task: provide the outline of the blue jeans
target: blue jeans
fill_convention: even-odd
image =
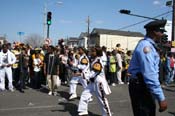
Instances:
[[[167,71],[166,79],[165,82],[166,84],[170,84],[173,80],[174,76],[174,69],[172,67],[171,71]]]

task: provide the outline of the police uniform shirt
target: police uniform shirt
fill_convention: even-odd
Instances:
[[[144,39],[140,41],[135,49],[135,50],[132,57],[128,71],[132,76],[130,77],[132,78],[136,78],[136,74],[139,72],[141,72],[143,76],[145,82],[148,88],[154,97],[159,101],[163,101],[165,98],[162,90],[160,85],[159,78],[159,63],[160,59],[159,55],[156,50],[154,46],[156,45],[154,41],[151,39],[147,37],[144,38]]]

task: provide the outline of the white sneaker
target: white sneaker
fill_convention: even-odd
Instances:
[[[116,84],[114,83],[112,83],[112,86],[116,86]]]
[[[14,92],[14,89],[8,89],[12,92]]]
[[[57,92],[53,92],[53,95],[56,96],[57,96]]]
[[[71,100],[77,98],[77,94],[72,94],[69,98],[69,100]]]
[[[86,111],[82,112],[79,112],[78,115],[80,116],[84,115],[88,115],[88,112]]]
[[[124,82],[119,82],[119,84],[124,84]]]
[[[5,89],[0,88],[0,91],[5,91]]]
[[[89,100],[89,102],[92,102],[93,100],[92,96]]]
[[[52,91],[49,91],[48,95],[52,95]]]
[[[69,82],[65,81],[64,84],[67,84]]]

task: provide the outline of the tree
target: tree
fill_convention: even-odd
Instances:
[[[24,41],[25,44],[28,44],[35,48],[35,47],[39,47],[43,45],[43,40],[44,42],[43,37],[39,36],[41,35],[36,34],[32,34],[28,36]]]

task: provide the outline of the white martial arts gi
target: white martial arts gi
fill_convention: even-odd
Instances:
[[[94,64],[98,61],[100,64],[101,62],[102,70],[99,72],[97,72],[93,70],[92,69],[89,76],[90,80],[94,79],[92,80],[94,81],[90,81],[90,82],[86,88],[84,90],[81,95],[81,96],[78,108],[78,112],[80,113],[84,112],[88,112],[88,103],[93,93],[96,96],[102,112],[102,116],[111,116],[111,114],[108,102],[106,97],[105,96],[110,94],[111,92],[111,91],[105,77],[104,70],[104,69],[101,58],[99,57],[98,57],[92,62],[91,67],[93,67],[93,63]]]
[[[80,71],[81,69],[81,75],[79,76],[72,77],[70,83],[70,89],[69,94],[76,94],[76,92],[77,84],[80,83],[82,84],[83,88],[86,88],[87,84],[88,79],[89,80],[86,75],[90,72],[89,67],[90,63],[89,65],[89,60],[87,56],[84,54],[82,55],[81,55],[78,62],[78,66],[77,66]],[[87,64],[82,64],[81,62],[83,58],[86,58],[88,62]]]

